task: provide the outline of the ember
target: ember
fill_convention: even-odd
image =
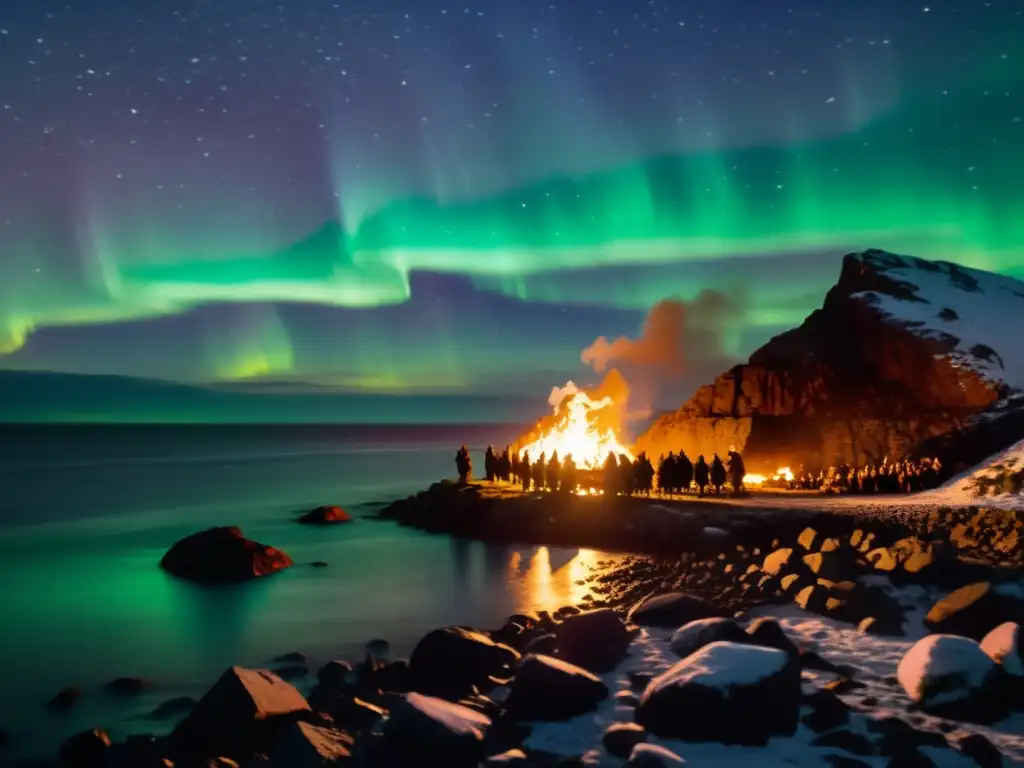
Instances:
[[[597,390],[589,394],[579,390],[570,382],[563,388],[554,389],[550,401],[554,412],[538,423],[536,427],[514,447],[520,457],[526,452],[535,461],[542,453],[549,458],[555,451],[562,460],[571,454],[576,465],[582,469],[596,469],[601,467],[610,452],[634,459],[632,453],[618,440],[617,433],[625,391],[624,383],[615,371],[611,373]]]

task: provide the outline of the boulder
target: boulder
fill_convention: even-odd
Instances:
[[[49,709],[61,710],[68,710],[74,707],[82,696],[82,690],[77,686],[70,686],[58,692],[46,705]]]
[[[559,657],[570,663],[600,674],[615,668],[625,656],[632,640],[632,636],[619,616],[611,609],[597,609],[568,617],[554,627],[554,631],[558,640]]]
[[[409,684],[412,690],[430,695],[458,698],[468,694],[473,686],[487,685],[489,678],[508,678],[520,656],[513,648],[496,643],[485,634],[466,627],[454,626],[435,630],[427,634],[417,643],[409,659]]]
[[[1006,597],[995,591],[989,582],[979,582],[958,589],[936,602],[929,611],[925,619],[925,625],[933,632],[945,634],[953,634],[980,640],[990,631],[1004,622],[1014,620],[1020,615],[1020,606],[1018,601]]]
[[[318,768],[347,760],[350,756],[354,741],[346,732],[336,729],[317,726],[306,722],[294,721],[286,727],[277,743],[268,755],[268,768]]]
[[[657,736],[692,741],[718,741],[728,744],[764,745],[771,736],[793,734],[797,728],[801,699],[801,675],[799,665],[786,652],[771,648],[727,642],[715,642],[690,655],[650,682],[642,696],[635,715],[637,721]]]
[[[721,612],[715,608],[702,598],[685,592],[671,592],[645,598],[631,609],[627,617],[630,622],[643,626],[667,628],[677,628],[696,620],[721,616]]]
[[[451,768],[475,768],[484,756],[484,739],[491,722],[486,716],[464,706],[412,692],[399,706],[393,708],[383,731],[384,765],[421,765],[426,759],[432,765],[445,766]]]
[[[635,745],[625,764],[625,768],[675,768],[675,766],[683,765],[687,762],[674,752],[664,747],[652,744],[642,743]]]
[[[202,584],[226,584],[240,582],[277,572],[293,565],[292,559],[285,553],[277,549],[245,538],[238,527],[217,527],[198,532],[176,542],[165,554],[160,563],[162,568],[173,575],[186,580]]]
[[[354,680],[353,669],[349,662],[341,660],[332,660],[319,669],[316,674],[317,678],[319,684],[331,689],[342,689],[348,686],[350,682]]]
[[[523,750],[516,748],[486,758],[481,765],[485,768],[502,768],[505,766],[521,766],[521,768],[534,768],[538,764],[528,756]]]
[[[733,619],[717,617],[697,620],[690,622],[676,631],[671,638],[670,647],[676,654],[684,658],[713,642],[724,641],[739,643],[749,642],[750,638],[747,634]]]
[[[601,701],[608,697],[609,690],[602,680],[587,670],[550,656],[530,655],[521,662],[505,704],[514,717],[524,720],[563,720],[594,710]]]
[[[772,575],[778,575],[785,573],[791,561],[795,560],[793,548],[781,548],[775,550],[766,556],[761,569],[767,574]]]
[[[644,728],[637,723],[625,722],[613,723],[606,729],[602,738],[603,745],[608,753],[619,758],[628,758],[637,744],[646,742],[647,734]]]
[[[981,641],[981,648],[991,659],[1002,666],[1003,671],[1008,675],[1014,678],[1024,678],[1024,634],[1020,624],[1013,622],[1005,622],[989,632]]]
[[[105,730],[95,728],[90,730],[78,733],[65,740],[59,749],[58,759],[62,768],[104,768],[108,752],[111,746],[111,741]]]
[[[783,651],[795,661],[799,660],[801,654],[799,649],[775,619],[770,617],[762,617],[754,620],[748,627],[747,632],[751,643],[759,646],[778,649]]]
[[[909,697],[926,712],[955,719],[991,720],[994,714],[993,707],[1000,698],[989,696],[997,676],[997,665],[985,653],[977,641],[962,636],[937,634],[924,637],[907,651],[897,668],[897,679]]]
[[[971,759],[982,768],[1002,768],[1004,761],[1002,753],[992,743],[988,738],[981,734],[976,733],[960,738],[957,742],[956,747],[962,754]]]
[[[337,506],[320,506],[302,515],[298,520],[299,523],[310,525],[321,525],[352,522],[352,518],[341,508]]]
[[[301,715],[311,715],[309,704],[297,689],[269,671],[235,667],[229,668],[200,700],[192,711],[172,732],[171,739],[177,750],[186,754],[199,756],[218,755],[246,757],[254,752],[269,749],[291,719],[302,719]]]
[[[834,692],[826,690],[818,690],[804,697],[804,704],[811,708],[811,712],[802,718],[802,723],[816,733],[823,733],[846,725],[849,720],[850,707],[836,696]]]

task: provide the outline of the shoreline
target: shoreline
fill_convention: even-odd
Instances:
[[[895,600],[883,598],[875,583],[880,579],[890,586],[931,598],[954,587],[985,579],[1024,589],[1020,571],[1021,547],[1004,555],[1017,557],[1017,565],[1009,567],[988,556],[971,563],[972,548],[959,549],[952,559],[941,552],[940,539],[961,524],[965,514],[986,524],[988,512],[946,510],[923,516],[914,513],[904,523],[873,514],[866,518],[816,509],[787,513],[734,501],[710,500],[617,499],[610,505],[600,495],[569,500],[549,494],[533,496],[483,493],[477,488],[442,482],[415,496],[393,502],[368,502],[366,521],[379,519],[459,538],[472,531],[481,542],[546,547],[584,547],[624,554],[619,562],[592,570],[585,580],[589,591],[584,600],[548,615],[512,615],[502,628],[477,631],[491,642],[507,643],[523,652],[552,652],[564,659],[566,651],[552,640],[529,651],[529,642],[545,636],[558,636],[562,626],[576,614],[609,610],[624,619],[630,608],[656,594],[682,591],[709,606],[713,615],[739,615],[743,624],[758,615],[781,615],[793,611],[868,642],[873,632],[856,628],[868,617],[892,625]],[[318,681],[308,693],[309,704],[328,703],[333,716],[292,714],[279,723],[284,730],[304,722],[300,729],[348,734],[344,742],[356,765],[383,766],[377,753],[392,713],[408,711],[410,696],[409,663],[389,658],[379,666],[394,689],[375,688],[354,692],[352,680],[325,693],[324,667],[317,674]],[[859,555],[829,564],[802,556],[807,566],[789,557],[790,574],[768,573],[768,561],[777,551],[820,552],[829,561],[831,541],[842,542],[842,551]],[[557,762],[549,762],[551,733],[558,730],[558,722],[538,726],[530,721],[529,728],[539,734],[524,765],[574,765],[575,755],[559,754]],[[150,756],[174,754],[173,739],[158,735],[151,737],[133,737],[102,749],[139,751]],[[630,646],[667,664],[668,636],[648,628],[636,633]],[[857,530],[875,537],[873,550],[884,549],[897,561],[890,571],[881,570],[866,561],[870,550],[850,544]],[[500,695],[468,707],[498,723],[521,730],[504,705]],[[620,541],[649,543],[648,554],[586,541],[565,542],[563,538],[576,531],[600,540],[617,530]],[[916,537],[922,546],[915,554],[924,566],[913,571],[895,543]],[[829,608],[840,582],[857,588],[845,587],[842,610]],[[630,652],[602,677],[622,677]],[[352,711],[352,696],[380,711]],[[523,533],[548,537],[547,541],[523,541]],[[901,609],[901,625],[918,621]],[[13,765],[50,765],[45,762],[16,760]],[[441,530],[453,520],[463,520],[456,530]],[[843,569],[825,574],[814,567]],[[806,529],[812,529],[814,542],[806,541]],[[294,656],[292,666],[310,662]],[[515,669],[511,669],[510,686],[515,687]],[[522,748],[528,737],[509,748]],[[487,699],[485,685],[478,698]],[[864,603],[854,612],[850,604]],[[906,630],[896,628],[894,639]],[[879,616],[860,615],[866,610]]]

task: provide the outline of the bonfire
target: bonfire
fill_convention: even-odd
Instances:
[[[744,484],[748,486],[758,486],[787,485],[794,480],[794,475],[789,467],[781,467],[772,475],[765,475],[753,473],[747,473],[744,478]]]
[[[513,446],[519,457],[527,453],[535,461],[542,453],[549,459],[555,451],[562,460],[571,455],[577,467],[584,469],[600,469],[609,453],[634,458],[632,453],[618,438],[625,403],[628,398],[628,389],[619,372],[612,370],[598,388],[588,392],[578,389],[571,381],[564,387],[553,389],[549,402],[552,406],[552,412],[542,419]]]

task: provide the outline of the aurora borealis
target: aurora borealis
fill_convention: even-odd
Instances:
[[[600,336],[635,335],[655,302],[714,289],[738,299],[723,353],[740,356],[813,310],[836,277],[843,252],[876,247],[1016,274],[1024,269],[1024,8],[1017,0],[926,4],[881,0],[777,3],[760,0],[587,1],[484,0],[460,7],[430,0],[147,2],[107,0],[67,5],[43,1],[0,9],[0,368],[141,376],[182,382],[324,387],[354,393],[533,392],[543,401],[550,385],[581,373],[580,352]]]

